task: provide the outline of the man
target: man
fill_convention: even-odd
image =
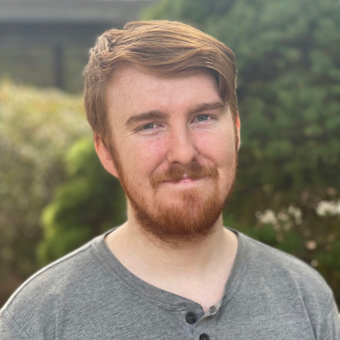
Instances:
[[[240,125],[236,101],[236,70],[232,51],[215,39],[189,26],[175,22],[155,21],[129,23],[121,30],[111,30],[104,33],[91,51],[90,61],[85,71],[85,105],[88,119],[93,129],[96,150],[105,169],[120,180],[128,201],[128,221],[40,271],[23,285],[1,310],[0,336],[1,340],[18,339],[115,339],[119,340],[210,339],[340,340],[340,322],[332,293],[318,273],[297,259],[250,239],[234,230],[223,228],[222,209],[232,190],[236,174],[237,154],[240,144]]]

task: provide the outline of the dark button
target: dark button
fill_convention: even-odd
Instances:
[[[209,309],[209,313],[213,315],[214,314],[218,311],[217,310],[215,306],[211,306]]]
[[[193,324],[197,321],[197,317],[195,313],[191,311],[187,313],[185,317],[185,318],[187,322],[187,323],[192,324]]]
[[[203,333],[200,335],[200,336],[199,340],[209,340],[209,336],[207,334]]]

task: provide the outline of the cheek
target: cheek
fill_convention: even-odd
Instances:
[[[130,169],[135,175],[142,174],[150,175],[160,164],[164,158],[164,142],[160,139],[156,139],[152,140],[140,140],[127,144],[125,149],[127,158],[130,165]]]
[[[234,133],[231,134],[230,131],[217,131],[219,132],[207,134],[200,137],[200,148],[201,154],[208,158],[212,161],[218,165],[230,164],[230,159],[234,157],[235,153],[235,140]]]

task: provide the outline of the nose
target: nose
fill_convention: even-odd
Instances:
[[[187,129],[183,128],[184,129],[177,129],[176,131],[172,131],[168,143],[169,143],[168,150],[167,159],[169,163],[179,163],[184,165],[189,163],[197,158],[198,154],[194,141],[193,137]]]

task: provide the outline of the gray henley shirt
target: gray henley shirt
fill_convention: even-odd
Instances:
[[[24,283],[13,295],[0,312],[0,340],[49,340],[53,339],[60,340],[168,340],[172,339],[219,340],[340,340],[340,320],[331,290],[316,271],[296,258],[260,243],[238,232],[239,244],[238,251],[231,274],[226,284],[224,297],[205,314],[200,305],[192,301],[149,285],[135,276],[122,266],[106,246],[103,234],[74,252],[44,268]]]

